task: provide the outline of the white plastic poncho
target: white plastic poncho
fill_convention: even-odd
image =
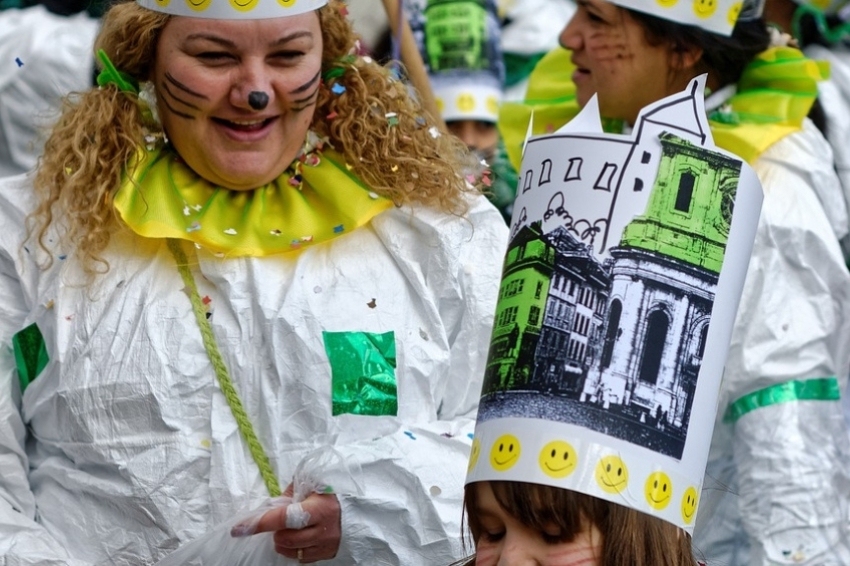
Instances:
[[[718,415],[694,539],[697,556],[704,555],[709,565],[761,566],[774,565],[836,566],[850,565],[850,443],[838,399],[793,399],[793,384],[813,384],[824,378],[834,378],[844,394],[850,365],[850,279],[838,242],[847,226],[846,203],[834,172],[829,145],[808,120],[803,130],[779,141],[759,157],[754,166],[765,189],[765,201],[725,370]],[[729,405],[745,398],[754,402],[749,411],[730,421],[723,418]],[[767,390],[774,395],[756,399],[750,394]]]
[[[84,13],[69,17],[52,14],[41,5],[28,8],[0,11],[0,88],[0,177],[15,175],[30,170],[35,164],[43,142],[45,133],[60,110],[61,98],[71,92],[88,89],[92,85],[94,64],[93,45],[100,23]]]
[[[294,255],[222,259],[200,249],[193,269],[201,296],[205,297],[216,339],[246,409],[284,487],[303,457],[317,447],[331,445],[360,475],[361,496],[341,494],[342,541],[337,557],[326,564],[417,565],[448,563],[460,555],[461,496],[508,229],[496,209],[479,196],[464,219],[421,208],[393,208],[375,217],[367,226]],[[0,553],[10,565],[153,564],[176,548],[268,499],[267,491],[217,383],[183,284],[165,242],[124,232],[114,237],[105,255],[110,270],[86,287],[78,264],[59,250],[51,269],[38,270],[38,246],[20,247],[25,210],[32,206],[28,178],[18,177],[0,183]],[[394,341],[394,358],[385,350],[370,350],[371,361],[394,367],[398,417],[376,414],[333,414],[334,372],[351,359],[331,352],[329,336],[358,338],[389,334]],[[13,334],[34,323],[43,335],[49,362],[21,396],[12,348]]]

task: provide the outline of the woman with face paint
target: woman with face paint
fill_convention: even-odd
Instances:
[[[683,89],[691,78],[706,72],[708,89],[705,101],[715,143],[752,164],[764,188],[765,198],[725,369],[715,429],[694,537],[694,552],[712,564],[850,564],[850,548],[847,440],[839,397],[846,386],[850,357],[846,345],[850,339],[850,283],[833,220],[848,210],[835,172],[828,142],[807,117],[817,95],[817,82],[824,68],[787,44],[787,39],[767,31],[758,3],[708,2],[641,2],[634,0],[579,0],[577,12],[560,35],[562,48],[549,54],[535,69],[525,104],[504,107],[499,124],[516,164],[532,108],[537,129],[558,127],[571,119],[595,94],[608,127],[616,132],[632,127],[642,107]],[[521,499],[497,494],[498,502]]]
[[[446,564],[458,558],[462,484],[508,230],[497,210],[479,193],[460,142],[441,132],[388,70],[357,54],[356,39],[338,0],[261,2],[139,0],[118,2],[106,12],[96,46],[101,67],[99,87],[70,97],[34,174],[6,179],[0,186],[0,512],[0,555],[17,564],[151,564],[230,523],[236,527],[215,544],[251,540],[288,559],[329,564]],[[237,518],[282,494],[297,501],[273,499],[272,509],[243,524]]]

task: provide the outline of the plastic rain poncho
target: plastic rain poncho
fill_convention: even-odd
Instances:
[[[785,137],[762,154],[753,164],[766,191],[762,212],[725,370],[718,414],[694,538],[696,556],[704,555],[709,565],[771,566],[778,565],[838,566],[850,564],[850,461],[848,437],[836,391],[846,392],[850,358],[850,278],[837,240],[843,226],[847,226],[846,203],[833,167],[829,145],[808,120],[802,131]],[[731,414],[729,406],[743,410]]]
[[[84,13],[68,17],[52,14],[41,5],[28,8],[0,11],[0,61],[4,62],[0,67],[0,177],[20,174],[33,167],[41,150],[45,132],[58,116],[62,97],[72,92],[88,89],[93,83],[94,56],[92,47],[100,23]]]
[[[360,229],[297,253],[258,258],[221,258],[183,243],[197,261],[192,267],[221,351],[243,403],[284,487],[301,460],[316,447],[329,446],[354,470],[361,495],[341,493],[342,541],[337,557],[326,564],[419,565],[447,563],[460,556],[461,496],[507,235],[505,222],[485,198],[477,197],[465,218],[421,208],[391,208]],[[41,271],[35,263],[45,257],[32,242],[22,248],[24,214],[32,205],[30,179],[18,177],[0,182],[0,552],[5,565],[152,564],[180,546],[268,500],[267,491],[217,383],[183,284],[164,240],[141,238],[125,230],[114,236],[105,254],[110,269],[87,285],[78,264],[55,238],[45,242],[56,250],[52,267]],[[28,369],[45,366],[21,396],[12,336],[33,324],[18,350],[37,350],[39,333],[45,346]]]

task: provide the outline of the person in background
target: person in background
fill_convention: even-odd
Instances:
[[[316,480],[326,487],[289,506],[279,502],[250,529],[239,527],[213,544],[260,544],[276,558],[345,566],[356,564],[430,565],[458,558],[463,479],[508,230],[498,212],[465,177],[470,156],[461,142],[438,131],[400,81],[356,51],[356,37],[338,0],[244,3],[125,0],[108,8],[96,41],[99,86],[72,96],[51,132],[36,172],[0,181],[0,554],[9,564],[153,564],[278,497],[316,451],[336,456]]]
[[[467,145],[492,171],[485,181],[490,184],[487,193],[492,201],[508,220],[515,194],[516,174],[510,167],[500,146],[500,136],[497,128],[498,112],[502,100],[505,74],[501,48],[501,36],[495,0],[406,0],[404,6],[414,39],[420,51],[441,116],[449,131]]]
[[[34,167],[47,133],[60,112],[62,98],[70,92],[85,90],[93,85],[94,58],[91,53],[98,26],[99,5],[88,7],[88,2],[47,0],[41,3],[4,0],[0,5],[0,58],[4,63],[0,68],[0,177],[22,173]]]

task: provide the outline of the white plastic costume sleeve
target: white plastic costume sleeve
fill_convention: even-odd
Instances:
[[[12,336],[25,325],[27,299],[23,294],[16,265],[17,257],[0,248],[0,563],[4,566],[85,566],[82,562],[70,560],[66,552],[36,521],[35,501],[27,478],[28,462],[24,447],[26,431],[20,412],[21,393],[12,344]],[[0,193],[0,225],[22,225],[22,214],[17,207],[22,200],[14,192],[21,187],[7,182]]]
[[[457,254],[434,254],[427,241],[413,241],[416,233],[441,230],[439,223],[431,228],[423,222],[421,230],[400,231],[380,217],[373,222],[376,231],[385,243],[410,249],[404,267],[410,284],[439,290],[443,299],[438,306],[448,335],[433,340],[448,340],[452,365],[443,390],[436,397],[442,400],[438,420],[424,425],[406,427],[402,422],[403,434],[385,435],[369,444],[346,445],[347,455],[362,467],[361,485],[363,496],[340,496],[342,511],[342,545],[334,564],[370,564],[411,566],[450,563],[461,555],[461,501],[475,416],[488,349],[507,231],[503,221],[495,222],[496,209],[482,198],[475,200],[469,213],[471,224],[453,242],[459,249]],[[435,257],[456,257],[457,265],[431,265]],[[439,273],[453,273],[454,277],[434,278]],[[421,222],[421,218],[410,216],[409,223]],[[485,242],[502,242],[497,247]]]
[[[850,488],[846,451],[849,442],[838,399],[795,399],[791,395],[781,402],[766,402],[728,422],[721,421],[729,405],[755,392],[825,378],[834,379],[846,391],[850,337],[850,278],[834,232],[817,194],[841,194],[836,176],[830,173],[829,148],[808,122],[805,131],[786,138],[763,154],[755,166],[765,190],[765,200],[725,371],[704,499],[721,498],[701,508],[695,541],[697,550],[706,553],[709,564],[746,564],[750,566],[794,564],[814,566],[850,564]],[[735,529],[732,522],[736,516],[742,529]]]

